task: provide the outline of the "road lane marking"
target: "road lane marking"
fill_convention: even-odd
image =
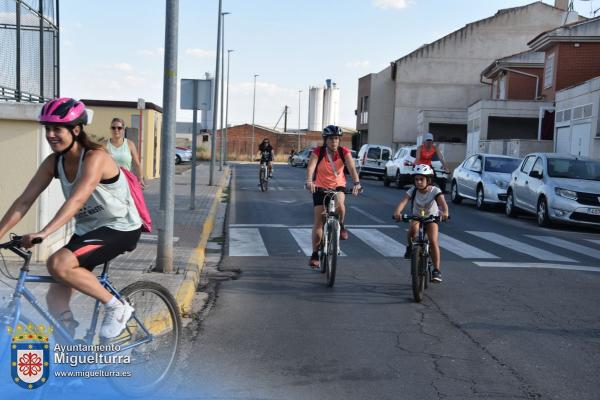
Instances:
[[[567,257],[561,256],[539,248],[521,242],[492,232],[470,231],[465,231],[468,233],[496,244],[517,252],[522,253],[535,258],[546,261],[565,262],[578,262]]]
[[[350,229],[350,232],[375,250],[379,253],[386,257],[403,257],[405,249],[405,244],[398,242],[390,237],[374,229]]]
[[[588,241],[593,243],[598,244],[600,245],[600,240],[596,239],[585,239]]]
[[[232,228],[251,228],[249,227],[258,228],[312,228],[312,225],[296,225],[274,224],[230,224],[229,227]],[[396,225],[344,225],[348,228],[366,228],[389,229],[396,229],[400,228]]]
[[[364,215],[369,218],[378,223],[385,224],[385,221],[377,217],[372,214],[365,211],[356,206],[350,206],[350,208],[363,215]]]
[[[593,258],[600,259],[600,251],[589,247],[584,246],[561,239],[555,237],[549,236],[525,235],[528,237],[559,247],[578,253],[588,256]]]
[[[291,228],[289,231],[295,240],[306,256],[312,256],[312,228],[305,229]],[[341,252],[340,256],[346,256],[346,253]]]
[[[495,255],[482,250],[476,247],[460,241],[454,238],[440,232],[439,235],[439,246],[463,258],[484,259],[497,259],[500,258]]]
[[[229,256],[268,256],[268,253],[258,228],[231,228],[229,231]]]
[[[600,272],[600,268],[596,267],[573,265],[556,264],[548,263],[525,263],[503,262],[475,262],[473,263],[481,267],[498,268],[526,268],[547,269],[551,269],[574,270],[579,271]]]
[[[229,227],[232,228],[251,228],[249,227],[256,228],[288,228],[292,226],[281,224],[230,224]],[[305,227],[312,227],[312,225],[302,225],[298,226],[295,226],[300,228]]]

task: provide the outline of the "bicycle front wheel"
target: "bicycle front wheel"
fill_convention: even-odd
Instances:
[[[266,173],[264,168],[262,167],[261,166],[259,177],[260,188],[263,192],[267,190],[268,188],[268,184],[266,178]]]
[[[177,361],[181,344],[182,328],[181,322],[176,301],[168,290],[155,282],[139,281],[128,286],[122,290],[120,294],[134,309],[134,316],[130,319],[124,332],[109,343],[117,344],[122,348],[129,345],[134,346],[130,349],[131,363],[126,365],[132,376],[126,379],[120,378],[111,379],[111,383],[119,390],[127,394],[140,395],[152,392],[156,390],[167,381]]]
[[[327,281],[329,287],[333,287],[335,282],[337,261],[338,249],[339,225],[336,223],[331,223],[328,232],[328,236],[327,261]]]
[[[413,297],[416,302],[421,302],[423,297],[424,286],[425,282],[424,283],[425,278],[422,272],[424,258],[422,255],[420,246],[413,246],[411,260],[411,271],[412,285]]]

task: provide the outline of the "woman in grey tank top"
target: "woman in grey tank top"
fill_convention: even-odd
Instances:
[[[23,247],[28,248],[33,246],[34,239],[43,240],[75,218],[75,234],[68,244],[51,255],[47,261],[48,272],[60,283],[51,284],[46,298],[49,311],[69,329],[74,331],[77,324],[70,310],[69,304],[73,288],[102,302],[107,307],[100,331],[100,335],[107,338],[118,336],[134,310],[131,306],[116,299],[98,281],[91,269],[125,252],[135,248],[140,235],[141,220],[130,194],[127,182],[114,160],[103,147],[89,140],[83,128],[87,123],[87,111],[83,103],[69,98],[59,98],[48,101],[43,107],[39,119],[44,126],[46,139],[53,153],[44,160],[23,193],[12,205],[0,222],[0,239],[21,220],[39,196],[54,178],[59,178],[66,201],[53,218],[41,231],[23,236]]]

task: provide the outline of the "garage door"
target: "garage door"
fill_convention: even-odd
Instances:
[[[572,128],[571,154],[579,156],[589,156],[589,151],[591,136],[591,123],[585,123],[583,124],[574,125]]]

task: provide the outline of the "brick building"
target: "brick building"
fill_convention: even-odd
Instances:
[[[258,153],[258,146],[264,138],[268,138],[275,151],[276,156],[289,154],[292,149],[297,150],[305,148],[318,146],[322,144],[322,139],[321,132],[309,131],[301,130],[300,133],[282,132],[258,125],[254,125],[254,151]],[[227,130],[227,149],[228,159],[232,160],[247,159],[251,153],[252,143],[252,132],[253,128],[251,124],[243,124],[230,127]],[[352,147],[352,136],[357,131],[346,129],[343,130],[349,134],[342,135],[342,145],[348,147]],[[217,130],[217,149],[221,147],[221,131]]]
[[[577,85],[600,75],[600,17],[568,24],[540,34],[528,43],[533,50],[545,52],[545,60],[542,95],[546,100],[555,101],[556,92],[571,86]]]

